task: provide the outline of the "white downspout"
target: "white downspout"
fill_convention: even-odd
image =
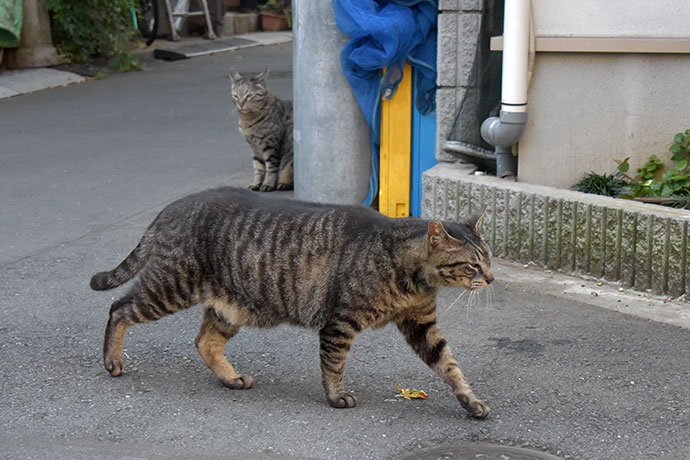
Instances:
[[[481,135],[486,141],[496,147],[497,167],[497,177],[517,176],[517,162],[512,153],[512,146],[518,142],[524,131],[527,120],[527,99],[531,4],[531,0],[505,0],[502,71],[501,108],[499,117],[490,117],[481,124]]]
[[[529,43],[530,0],[505,0],[505,8],[503,41],[501,103],[503,112],[525,112],[527,101],[527,84]]]

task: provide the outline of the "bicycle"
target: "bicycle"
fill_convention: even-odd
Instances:
[[[143,37],[147,39],[146,44],[147,47],[153,43],[157,37],[159,22],[159,9],[158,0],[139,0],[139,9],[135,8],[134,0],[130,0],[130,4],[133,26],[136,31],[140,32]]]

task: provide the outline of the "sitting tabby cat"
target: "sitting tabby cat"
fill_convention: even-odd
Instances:
[[[104,341],[104,366],[114,377],[123,374],[122,346],[126,328],[134,324],[156,320],[199,303],[205,305],[204,317],[195,343],[205,363],[226,387],[237,389],[251,388],[253,381],[248,375],[238,374],[222,353],[226,343],[242,326],[271,327],[285,322],[319,330],[322,382],[330,405],[339,408],[355,407],[355,397],[344,389],[343,380],[346,357],[356,335],[366,329],[381,327],[393,320],[416,353],[451,387],[463,407],[475,418],[485,418],[490,409],[473,394],[437,325],[435,296],[439,285],[479,290],[493,281],[489,249],[477,232],[480,216],[475,215],[460,223],[388,218],[366,207],[329,205],[267,198],[242,189],[218,188],[185,197],[165,207],[148,228],[138,245],[115,269],[94,275],[89,286],[96,291],[118,287],[140,273],[130,291],[111,305]]]
[[[248,188],[265,192],[276,190],[289,190],[293,188],[293,115],[292,102],[281,100],[268,90],[265,81],[269,71],[268,69],[252,78],[243,77],[237,73],[230,74],[232,84],[231,93],[240,117],[239,128],[253,152],[254,181]]]

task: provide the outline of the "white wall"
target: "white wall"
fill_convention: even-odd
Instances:
[[[535,22],[535,28],[537,35],[566,37],[570,36],[589,37],[618,37],[690,38],[690,0],[684,0],[548,0],[532,0]]]

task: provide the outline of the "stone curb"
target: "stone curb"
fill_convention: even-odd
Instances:
[[[33,69],[10,71],[6,71],[0,74],[0,99],[8,98],[22,94],[26,94],[41,90],[68,85],[85,81],[85,77],[69,72],[48,68]]]
[[[690,286],[690,271],[685,268],[689,259],[688,229],[689,211],[588,194],[556,188],[504,180],[489,176],[470,175],[471,169],[453,164],[441,163],[423,174],[422,217],[431,219],[457,220],[486,206],[487,212],[482,222],[482,233],[497,257],[559,271],[563,273],[612,281],[628,288],[676,298],[684,297]]]

